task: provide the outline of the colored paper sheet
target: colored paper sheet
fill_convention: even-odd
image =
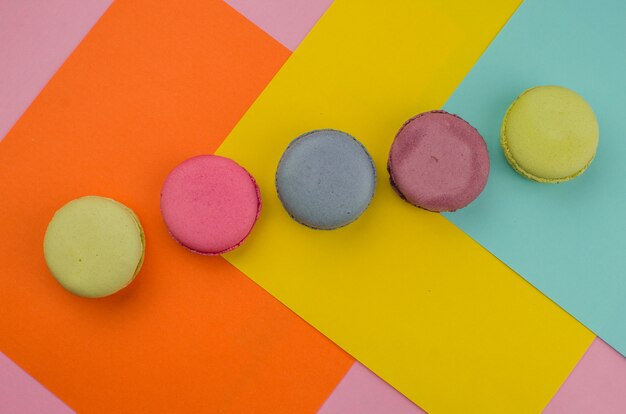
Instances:
[[[405,413],[410,414],[423,412],[418,407],[360,363],[356,361],[328,398],[320,410],[320,414],[340,413],[344,414],[355,413],[365,414],[370,413]],[[278,0],[260,3],[242,0],[226,0],[226,2],[288,48],[293,51],[333,1],[331,0],[322,0],[298,2]]]
[[[518,4],[514,1],[491,3],[457,1],[418,3],[409,0],[389,3],[338,1],[333,4],[217,151],[235,158],[254,174],[264,195],[264,213],[244,247],[227,255],[228,260],[427,412],[538,412],[549,402],[594,337],[590,332],[441,216],[411,207],[396,196],[388,184],[384,165],[393,136],[404,120],[421,111],[441,107]],[[380,174],[373,204],[357,222],[336,231],[314,231],[292,221],[282,208],[274,190],[274,172],[282,152],[295,136],[316,128],[342,128],[360,139],[371,153]]]
[[[356,361],[317,413],[320,414],[424,414],[425,412],[364,366]]]
[[[286,47],[293,52],[316,22],[331,4],[333,0],[265,0],[261,1],[245,0],[226,0],[226,2],[261,28]]]
[[[40,91],[110,4],[112,0],[18,0],[18,1],[0,1],[0,141],[9,130]]]
[[[616,357],[617,353],[600,340],[596,339],[545,410],[546,413],[626,412],[626,402],[621,401],[621,393],[615,391],[625,387],[620,381],[612,381],[625,369]],[[422,410],[371,371],[356,361],[352,367],[330,395],[318,413],[323,414],[339,413],[344,414],[354,413],[365,414],[386,413],[405,414],[422,412]],[[270,34],[292,50],[298,45],[313,24],[322,15],[322,4],[325,3],[324,11],[331,1],[323,0],[305,2],[304,6],[293,2],[283,4],[279,1],[275,1],[270,4],[236,0],[227,0],[228,3]],[[297,10],[304,13],[304,20],[300,19],[296,27],[290,27],[291,20],[285,18],[295,11],[297,4]],[[597,386],[606,385],[599,390]],[[609,380],[614,382],[604,384]],[[287,37],[293,38],[292,42]],[[584,403],[580,402],[581,397]]]
[[[32,413],[65,414],[71,414],[73,411],[15,364],[7,357],[0,353],[0,413],[9,413],[23,414]]]
[[[543,414],[587,414],[591,413],[614,414],[621,414],[626,413],[626,359],[598,337],[592,344],[576,367],[546,408]]]
[[[487,141],[492,163],[489,182],[482,196],[466,209],[446,216],[454,223],[620,352],[626,354],[626,240],[626,216],[620,208],[626,204],[625,178],[626,141],[623,137],[626,126],[622,100],[626,93],[626,80],[623,69],[626,65],[626,24],[626,2],[610,0],[597,4],[581,0],[571,1],[561,0],[553,1],[529,0],[524,3],[449,100],[444,108],[464,117],[481,131]],[[573,181],[556,185],[541,185],[518,176],[507,164],[499,146],[499,128],[507,107],[520,92],[533,85],[563,85],[580,93],[594,109],[600,126],[600,142],[597,155],[587,172]]]
[[[339,413],[344,414],[356,413],[363,414],[385,413],[406,414],[416,414],[424,412],[404,396],[357,361],[353,365],[330,395],[318,413],[323,414]],[[226,2],[288,48],[293,51],[333,1],[331,0],[320,0],[299,2],[278,0],[266,1],[261,3],[243,0],[226,0]]]
[[[131,413],[146,412],[315,412],[353,363],[352,359],[224,260],[189,253],[170,238],[159,214],[159,191],[168,171],[185,158],[215,149],[286,59],[289,52],[223,2],[200,0],[175,5],[133,0],[113,4],[0,144],[0,229],[0,349],[77,412]],[[50,275],[43,260],[42,244],[45,228],[54,211],[70,199],[87,194],[108,195],[136,210],[146,232],[146,258],[141,272],[130,287],[109,298],[94,300],[78,298],[63,290]]]

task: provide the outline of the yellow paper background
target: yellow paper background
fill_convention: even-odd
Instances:
[[[499,1],[375,1],[337,0],[220,147],[218,153],[236,159],[257,178],[263,197],[263,212],[254,233],[240,249],[227,255],[227,259],[268,291],[424,409],[432,413],[517,413],[538,412],[547,404],[593,339],[594,335],[440,215],[417,209],[402,201],[390,188],[385,167],[387,154],[396,131],[408,117],[426,110],[440,108],[517,6],[518,0]],[[374,158],[379,174],[376,194],[371,206],[357,222],[336,231],[315,231],[293,222],[281,207],[274,188],[274,170],[283,151],[292,139],[308,130],[333,127],[351,133],[366,146]]]

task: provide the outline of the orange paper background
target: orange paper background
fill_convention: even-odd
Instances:
[[[221,1],[194,0],[176,3],[128,0],[115,2],[0,145],[0,322],[0,349],[78,412],[209,412],[218,406],[221,412],[314,413],[352,364],[353,359],[304,322],[223,259],[198,256],[184,250],[169,237],[159,214],[159,191],[166,174],[180,161],[194,155],[213,152],[288,56],[289,52]],[[147,240],[145,265],[133,284],[117,295],[99,300],[80,299],[64,291],[49,275],[42,256],[42,240],[47,224],[55,210],[71,199],[88,194],[102,195],[117,199],[135,210],[144,225]]]

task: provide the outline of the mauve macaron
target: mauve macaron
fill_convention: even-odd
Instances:
[[[420,114],[407,121],[397,134],[391,147],[388,163],[391,184],[403,199],[416,206],[433,212],[454,211],[463,208],[476,199],[485,187],[489,174],[490,162],[486,144],[479,132],[467,122],[458,116],[439,110]]]
[[[166,179],[161,191],[161,212],[166,225],[173,238],[186,248],[194,252],[207,255],[218,255],[234,249],[243,243],[253,228],[261,209],[261,201],[258,187],[254,179],[245,169],[229,158],[213,155],[202,155],[188,159],[173,169]]]
[[[376,172],[374,164],[369,154],[362,144],[345,132],[329,129],[310,131],[291,142],[280,159],[276,174],[276,184],[278,195],[285,209],[294,220],[311,228],[328,230],[342,227],[356,220],[368,207],[374,194],[376,179]]]

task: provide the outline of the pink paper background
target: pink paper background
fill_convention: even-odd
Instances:
[[[318,414],[384,414],[388,413],[399,414],[421,414],[425,412],[368,369],[356,361],[318,412]]]
[[[1,140],[113,0],[0,0],[0,136]],[[549,414],[601,413],[605,414],[626,413],[626,360],[600,339],[596,339],[545,410]],[[320,414],[376,414],[380,413],[415,414],[424,412],[362,365],[356,361],[319,411]],[[225,0],[232,6],[288,48],[294,50],[333,0]],[[71,413],[70,409],[36,381],[0,353],[0,413]]]
[[[1,141],[18,119],[107,8],[113,0],[0,0],[0,139]]]
[[[600,339],[596,338],[576,367],[545,409],[543,414],[589,414],[593,413],[610,414],[621,414],[626,413],[626,359]]]
[[[224,0],[231,6],[289,49],[293,51],[331,4],[333,0]]]
[[[0,413],[13,414],[28,414],[32,413],[61,414],[68,414],[73,412],[70,408],[0,352]]]

